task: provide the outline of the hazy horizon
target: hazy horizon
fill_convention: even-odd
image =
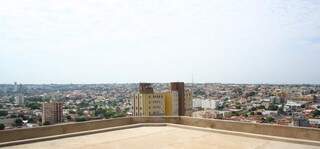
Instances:
[[[320,1],[306,0],[279,1],[275,0],[266,1],[254,0],[218,0],[214,1],[206,0],[195,1],[187,0],[170,1],[166,0],[114,1],[92,0],[72,0],[68,1],[58,0],[12,0],[0,2],[0,84],[11,84],[15,82],[26,84],[67,84],[126,83],[151,82],[171,82],[175,81],[192,82],[211,83],[248,84],[320,84]]]
[[[143,83],[160,84],[167,84],[173,82],[177,82],[175,81],[172,81],[168,82],[121,82],[109,83],[107,82],[103,83],[23,83],[19,82],[7,83],[0,83],[0,85],[14,85],[14,83],[25,85],[100,85],[117,84],[136,84]],[[316,86],[320,85],[320,84],[310,83],[228,83],[210,82],[183,82],[186,84],[215,84],[232,85],[311,85]]]

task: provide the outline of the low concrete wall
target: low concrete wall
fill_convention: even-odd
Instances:
[[[277,125],[263,124],[247,123],[245,122],[231,121],[224,120],[210,119],[194,118],[188,117],[181,117],[179,123],[179,124],[193,126],[201,127],[218,129],[232,131],[249,133],[267,135],[281,137],[283,137],[301,139],[317,141],[320,141],[320,129],[314,128],[309,128],[293,127]]]
[[[60,124],[56,125],[33,128],[16,129],[12,130],[6,130],[0,131],[0,143],[3,142],[15,141],[20,140],[36,138],[56,135],[60,135],[84,131],[107,128],[126,125],[142,123],[169,123],[201,127],[241,132],[274,136],[301,139],[317,141],[320,141],[320,129],[307,128],[303,128],[283,126],[260,124],[249,123],[230,121],[211,119],[206,119],[186,117],[127,117],[125,118],[120,118],[104,120],[97,120],[85,122],[73,123]]]
[[[85,122],[72,123],[68,123],[49,126],[45,126],[33,128],[23,128],[19,129],[7,130],[0,131],[0,143],[3,142],[13,141],[27,139],[50,136],[55,135],[59,135],[77,132],[92,130],[106,128],[126,125],[133,124],[132,118],[127,117],[129,118],[122,118],[103,120],[97,120]]]
[[[156,117],[130,117],[132,118],[132,122],[135,123],[167,123],[180,124],[180,120],[181,118],[177,116],[168,116],[164,117],[158,116],[160,117],[154,116]]]

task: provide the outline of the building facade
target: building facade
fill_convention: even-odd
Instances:
[[[193,111],[192,112],[193,107],[192,106],[193,104],[192,95],[193,97],[192,92],[191,90],[185,90],[185,99],[184,101],[185,105],[184,110],[185,108],[185,116],[191,116]]]
[[[184,82],[171,82],[171,91],[174,91],[178,92],[178,115],[180,116],[184,116],[186,111],[185,106],[185,95]]]
[[[151,83],[140,83],[139,86],[139,93],[146,94],[153,94],[154,93],[153,88]]]
[[[53,124],[63,122],[63,103],[57,102],[53,102],[51,103],[43,103],[42,106],[42,111],[43,109],[42,116],[42,124]]]
[[[24,106],[24,99],[23,88],[22,84],[17,85],[15,82],[15,86],[16,94],[15,101],[16,105],[23,106]]]
[[[183,82],[179,82],[177,83],[171,83],[171,90],[158,93],[155,93],[150,83],[140,83],[139,86],[139,93],[135,94],[133,99],[132,100],[132,112],[133,116],[164,116],[162,115],[171,116],[177,116],[181,114],[182,113],[184,114],[189,113],[190,116],[192,112],[187,112],[192,110],[192,94],[190,90],[185,91]],[[180,108],[180,113],[179,114],[179,110]],[[183,113],[181,110],[184,110]],[[180,98],[183,97],[183,99]]]
[[[218,100],[204,99],[196,98],[198,99],[193,99],[193,107],[195,108],[199,108],[208,109],[215,110],[218,106],[220,101]]]
[[[161,94],[163,94],[165,98],[165,115],[168,116],[178,116],[178,92],[174,91],[168,91]]]
[[[133,103],[133,115],[136,116],[159,116],[164,115],[165,111],[164,102],[164,96],[160,93],[138,93],[134,96]]]
[[[15,101],[16,105],[23,106],[24,106],[24,95],[22,93],[18,93],[15,98]]]

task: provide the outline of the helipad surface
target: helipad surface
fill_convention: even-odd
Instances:
[[[309,145],[278,141],[235,135],[219,133],[208,131],[202,131],[198,130],[166,126],[154,126],[152,127],[141,127],[117,130],[87,135],[65,138],[47,141],[38,142],[13,146],[3,147],[9,149],[89,149],[154,149],[264,149],[268,148],[273,149],[281,148],[292,149],[320,149],[320,146]]]

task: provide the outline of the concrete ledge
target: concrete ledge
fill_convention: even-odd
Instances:
[[[94,130],[81,132],[71,133],[60,135],[56,135],[52,136],[44,137],[29,139],[14,141],[7,142],[3,143],[0,143],[0,147],[11,146],[23,144],[39,142],[43,141],[47,141],[56,139],[60,139],[69,137],[73,137],[77,136],[86,135],[92,134],[105,132],[118,130],[134,128],[139,127],[157,126],[161,127],[166,126],[168,125],[164,123],[143,123],[139,124],[135,124],[122,126],[107,128]]]
[[[267,124],[251,123],[235,121],[222,120],[214,119],[192,118],[190,117],[181,117],[179,124],[191,126],[195,126],[200,127],[209,128],[239,132],[266,135],[272,136],[289,138],[302,139],[307,140],[320,141],[320,129],[315,128],[295,127],[276,125]]]
[[[263,135],[248,133],[231,131],[215,129],[198,127],[182,125],[178,124],[172,124],[168,123],[167,126],[176,127],[180,128],[196,130],[201,131],[217,133],[225,134],[230,135],[241,136],[255,138],[269,140],[285,142],[299,144],[311,145],[316,146],[320,146],[320,142],[318,141],[313,141],[300,139],[296,139],[281,137],[277,137],[273,136]]]
[[[265,139],[273,139],[278,137],[283,138],[291,138],[292,140],[297,139],[297,143],[301,140],[306,140],[300,142],[303,143],[306,141],[315,141],[320,142],[320,129],[312,128],[304,128],[284,126],[263,124],[258,124],[224,120],[208,119],[185,117],[172,116],[170,117],[128,117],[112,119],[97,120],[84,122],[72,123],[66,123],[55,125],[49,126],[45,126],[33,128],[25,128],[10,130],[6,130],[0,131],[0,143],[19,141],[19,140],[26,141],[31,140],[35,138],[40,138],[44,139],[51,136],[70,136],[83,133],[87,133],[90,134],[90,132],[95,133],[101,131],[107,131],[119,129],[123,127],[141,126],[143,124],[143,126],[148,126],[152,124],[161,125],[159,124],[170,125],[178,124],[177,126],[181,127],[182,125],[187,126],[214,130],[215,132],[222,131],[227,131],[223,133],[233,134],[233,135],[238,133],[242,135],[245,134],[255,134],[257,138],[260,134]],[[271,136],[268,138],[264,136]]]
[[[230,131],[214,129],[189,126],[177,124],[167,123],[138,123],[140,124],[135,124],[122,126],[107,128],[103,129],[93,130],[81,132],[58,135],[51,136],[38,138],[28,139],[23,140],[0,143],[0,147],[19,145],[23,144],[40,142],[42,141],[46,141],[65,138],[92,134],[118,130],[134,128],[141,127],[151,127],[149,126],[156,127],[154,126],[163,127],[174,127],[186,129],[190,129],[194,130],[201,131],[216,133],[231,135],[247,137],[262,139],[276,141],[292,143],[299,144],[311,145],[316,146],[320,146],[320,142],[300,139],[294,139],[290,138],[278,137],[248,133]]]
[[[70,133],[75,133],[77,132],[93,130],[106,128],[134,124],[136,123],[132,123],[132,119],[128,117],[129,118],[106,119],[108,120],[96,120],[84,122],[70,123],[66,123],[54,125],[37,127],[33,128],[23,128],[10,130],[6,130],[0,131],[0,143],[5,142],[21,140],[50,136],[67,134]]]

